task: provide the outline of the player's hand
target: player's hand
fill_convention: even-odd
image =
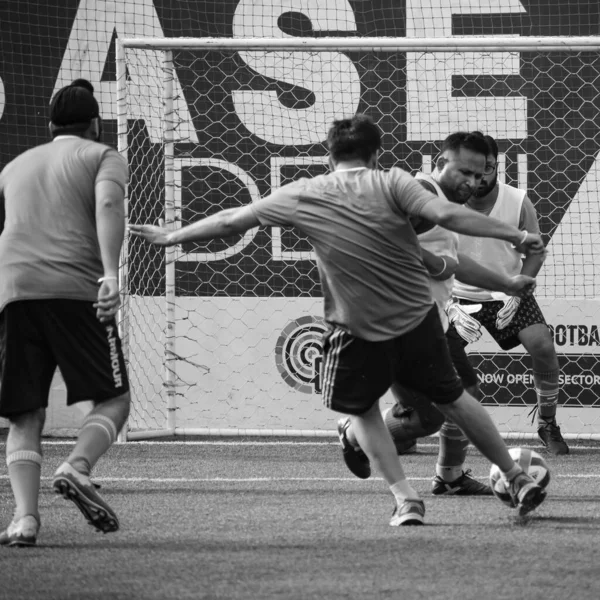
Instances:
[[[142,224],[144,225],[138,225],[132,224],[128,225],[128,231],[133,235],[142,238],[149,243],[160,246],[171,246],[173,243],[170,238],[170,231],[164,225],[164,220],[159,219],[159,226]]]
[[[480,339],[482,335],[481,327],[481,323],[469,314],[469,312],[478,312],[482,308],[481,304],[471,305],[462,305],[450,299],[445,308],[445,311],[451,324],[453,324],[457,332],[467,343],[471,343]]]
[[[102,282],[98,291],[98,297],[97,302],[93,305],[96,309],[96,317],[103,323],[108,322],[114,318],[120,306],[120,297],[118,281],[114,279],[107,279]]]
[[[545,254],[546,252],[541,236],[538,234],[527,233],[524,239],[517,245],[515,247],[517,251],[523,254]]]
[[[534,278],[524,275],[518,275],[510,278],[505,288],[505,294],[509,296],[517,296],[523,298],[533,295],[536,287],[536,281]]]
[[[503,300],[504,306],[498,311],[496,321],[496,327],[499,331],[505,329],[512,321],[519,308],[521,301],[520,297],[511,296],[511,297]]]

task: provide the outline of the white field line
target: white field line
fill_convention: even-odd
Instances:
[[[98,482],[146,483],[162,483],[166,484],[181,483],[274,483],[297,482],[320,483],[318,482],[368,483],[355,477],[263,477],[243,478],[227,477],[183,478],[131,477],[92,477],[93,481]],[[554,479],[600,479],[600,474],[578,473],[552,475]],[[408,481],[430,481],[432,477],[408,477]],[[383,482],[381,477],[371,477],[368,482]],[[41,477],[42,481],[52,481],[53,477]],[[8,475],[1,475],[0,480],[9,480]],[[479,474],[478,479],[484,480],[487,476]]]
[[[179,440],[171,441],[153,441],[141,440],[139,441],[130,441],[122,443],[118,442],[114,445],[124,448],[128,447],[135,448],[135,446],[245,446],[251,447],[270,446],[293,446],[300,447],[305,446],[309,447],[318,446],[339,446],[339,442],[313,442],[291,441],[200,441],[196,440],[192,441]],[[42,440],[42,446],[68,446],[76,444],[76,439],[68,440]],[[515,440],[513,444],[509,439],[508,447],[515,446],[537,450],[541,450],[540,444],[533,444],[519,443]],[[578,450],[600,450],[600,445],[585,446],[572,443],[572,447]],[[420,448],[433,449],[438,448],[438,443],[423,442],[419,441],[417,446]],[[4,448],[4,444],[0,442],[0,448]]]

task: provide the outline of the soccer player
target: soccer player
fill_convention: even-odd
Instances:
[[[420,217],[465,234],[494,236],[516,244],[522,250],[544,251],[540,237],[442,200],[422,188],[411,175],[396,167],[386,172],[376,169],[381,140],[380,129],[366,116],[358,115],[334,122],[327,136],[333,173],[310,179],[301,179],[280,188],[266,198],[247,206],[226,210],[174,231],[154,225],[129,225],[131,233],[157,245],[165,246],[236,235],[261,225],[293,226],[309,238],[316,254],[324,298],[325,319],[330,327],[324,337],[323,366],[323,403],[332,410],[350,415],[361,447],[383,475],[397,503],[389,525],[422,525],[426,507],[416,491],[408,483],[391,437],[383,421],[379,407],[379,399],[394,381],[427,394],[443,413],[461,427],[483,454],[503,472],[522,515],[541,504],[546,493],[514,462],[486,410],[465,390],[452,365],[416,235],[408,217]],[[469,163],[471,185],[479,184],[485,165],[485,155],[474,155]]]
[[[453,293],[459,300],[451,309],[459,313],[469,306],[483,306],[480,310],[469,315],[469,326],[474,329],[483,325],[503,350],[510,350],[522,344],[532,359],[533,375],[537,398],[537,408],[538,435],[548,452],[555,455],[566,455],[570,450],[562,435],[556,419],[559,390],[559,364],[552,336],[539,306],[533,296],[521,298],[514,297],[498,300],[488,287],[467,282],[458,277],[455,282]],[[486,172],[476,192],[467,202],[468,207],[479,214],[490,216],[537,234],[539,229],[535,208],[523,190],[499,182],[497,174],[498,147],[492,136],[484,136],[490,148],[487,158]],[[508,276],[523,274],[535,277],[543,265],[545,255],[528,253],[524,256],[510,244],[502,241],[459,235],[460,252],[487,267]],[[455,322],[447,334],[465,346],[472,340],[461,328],[462,315]]]
[[[14,519],[0,535],[0,546],[30,546],[36,544],[40,523],[38,503],[42,457],[41,438],[51,381],[58,365],[68,392],[67,405],[92,400],[93,408],[84,419],[73,450],[54,475],[53,489],[74,503],[93,527],[106,533],[117,530],[120,524],[114,510],[101,498],[90,479],[90,471],[115,440],[128,415],[130,403],[129,384],[114,316],[119,308],[118,265],[124,233],[124,191],[128,175],[126,162],[117,152],[100,142],[101,120],[91,84],[85,80],[77,80],[57,92],[50,104],[50,130],[53,141],[28,150],[12,161],[0,172],[0,415],[10,420],[6,449],[6,460],[15,503]]]
[[[492,495],[491,488],[473,478],[464,467],[467,454],[468,439],[458,427],[443,416],[427,398],[420,398],[422,394],[395,384],[391,387],[397,403],[384,412],[384,421],[394,440],[399,455],[413,451],[417,438],[439,432],[439,450],[435,476],[432,483],[433,495]],[[444,330],[448,331],[449,321],[445,309],[451,300],[455,272],[465,280],[516,296],[531,294],[535,284],[533,277],[521,275],[509,276],[483,267],[468,256],[459,253],[458,236],[445,228],[421,222],[415,224],[421,232],[418,237],[426,267],[430,275],[433,297],[437,304]],[[468,165],[473,154],[487,157],[488,147],[483,136],[464,132],[450,134],[444,141],[432,175],[418,173],[416,177],[423,187],[439,197],[457,204],[464,204],[473,192]],[[352,473],[361,478],[368,478],[371,473],[370,462],[360,448],[349,418],[338,420],[338,432],[345,462]],[[446,336],[453,363],[466,389],[474,396],[478,397],[478,378],[465,353],[464,346],[452,336]],[[464,335],[475,335],[477,331],[468,331],[465,323],[462,328]]]

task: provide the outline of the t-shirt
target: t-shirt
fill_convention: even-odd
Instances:
[[[59,136],[54,141],[26,151],[7,165],[0,174],[0,202],[5,214],[4,228],[0,230],[0,311],[10,302],[29,299],[70,299],[94,301],[97,297],[99,277],[104,275],[96,229],[95,208],[95,185],[100,181],[112,181],[125,189],[128,176],[126,162],[118,152],[106,145],[74,136]]]
[[[269,196],[251,205],[261,225],[293,226],[306,235],[314,248],[322,286],[326,322],[345,328],[354,336],[371,341],[380,341],[394,338],[411,330],[421,322],[433,304],[428,274],[424,266],[417,237],[408,216],[419,216],[423,208],[434,196],[421,187],[410,174],[396,167],[388,171],[361,168],[337,171],[310,179],[301,179],[282,187]]]

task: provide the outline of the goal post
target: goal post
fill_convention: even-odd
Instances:
[[[384,169],[397,164],[410,172],[431,170],[443,138],[456,130],[480,130],[493,136],[499,144],[499,179],[526,190],[538,212],[549,255],[538,279],[538,298],[554,337],[561,364],[560,423],[566,438],[600,439],[600,369],[598,365],[600,313],[600,213],[596,199],[600,176],[595,120],[600,106],[600,37],[292,38],[122,38],[117,41],[117,107],[119,148],[129,163],[128,218],[132,223],[165,221],[174,228],[222,209],[254,202],[286,182],[327,172],[326,131],[332,120],[360,112],[370,114],[382,129],[383,145],[380,162]],[[311,246],[294,231],[275,227],[255,229],[238,238],[157,250],[136,239],[127,239],[121,269],[126,295],[120,319],[132,385],[133,407],[125,437],[131,439],[171,435],[237,435],[332,436],[336,415],[322,407],[320,396],[320,337],[324,329],[320,289]],[[536,402],[530,363],[522,347],[503,353],[487,338],[468,348],[480,375],[485,404],[506,438],[525,439],[535,436],[527,414]]]

